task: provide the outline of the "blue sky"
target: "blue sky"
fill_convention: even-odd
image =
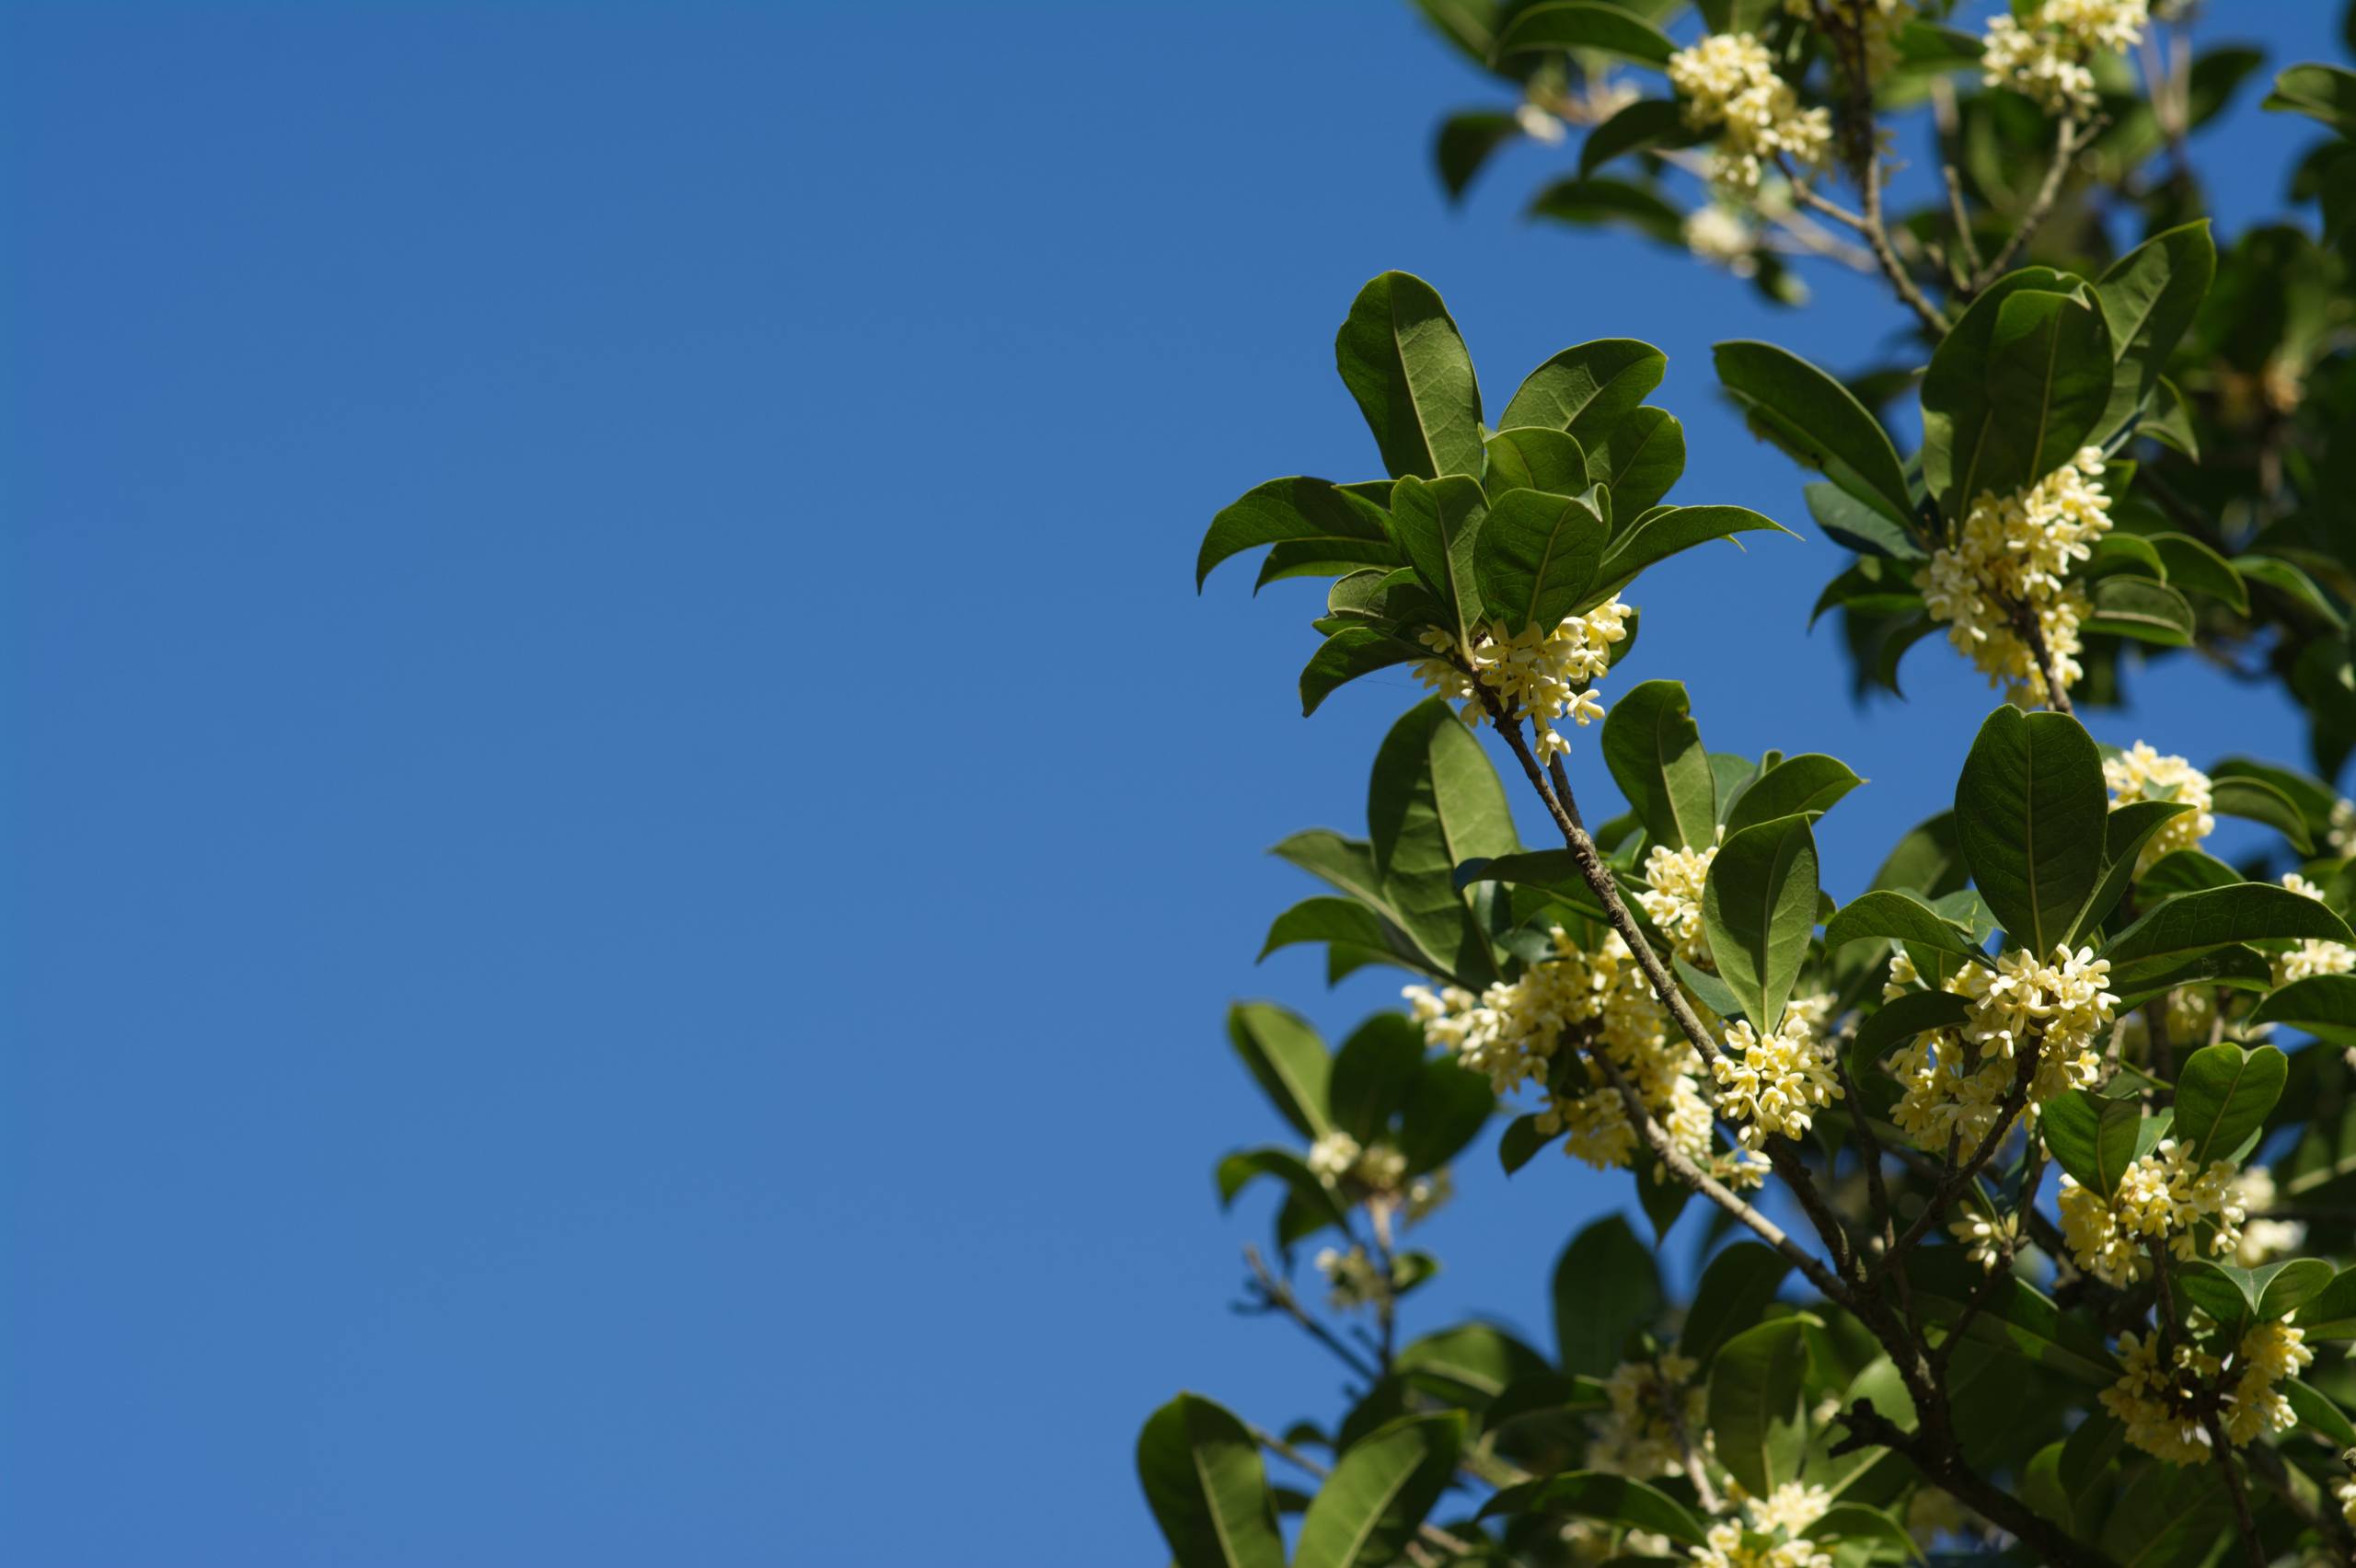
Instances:
[[[1195,596],[1189,566],[1209,513],[1264,477],[1374,473],[1373,449],[1332,371],[1332,330],[1366,277],[1399,266],[1443,290],[1496,395],[1551,351],[1598,335],[1658,341],[1695,455],[1680,499],[1751,503],[1810,536],[1698,554],[1646,576],[1634,678],[1683,677],[1714,748],[1832,750],[1873,780],[1827,824],[1829,882],[1852,890],[1898,831],[1940,803],[1988,694],[1937,647],[1917,651],[1909,706],[1849,707],[1835,637],[1802,626],[1836,555],[1804,525],[1796,474],[1712,399],[1709,341],[1773,335],[1836,365],[1864,363],[1897,318],[1877,294],[1832,278],[1797,317],[1636,243],[1524,226],[1514,208],[1547,160],[1515,154],[1458,213],[1438,199],[1425,151],[1437,115],[1489,96],[1397,5],[1312,6],[11,6],[0,14],[5,298],[6,1028],[0,1028],[0,1540],[45,1568],[1160,1562],[1128,1465],[1138,1422],[1182,1386],[1271,1422],[1334,1409],[1335,1373],[1285,1329],[1226,1311],[1260,1207],[1217,1213],[1214,1158],[1277,1133],[1219,1034],[1230,996],[1277,997],[1338,1031],[1387,998],[1388,979],[1324,993],[1307,953],[1251,963],[1267,917],[1304,889],[1263,847],[1303,825],[1361,826],[1365,768],[1408,683],[1370,679],[1304,723],[1292,696],[1314,590],[1250,594],[1241,565]],[[1484,1144],[1468,1158],[1417,1324],[1491,1309],[1546,1342],[1546,1275],[1562,1239],[1627,1191],[1551,1155],[1507,1185]],[[2095,728],[2192,756],[2302,752],[2281,709],[2189,669],[2164,703]],[[2286,1],[2230,8],[2285,59],[2328,51],[2331,6]],[[2306,140],[2299,123],[2240,114],[2210,151],[2270,172]],[[2271,172],[2219,191],[2229,225],[2276,210]]]

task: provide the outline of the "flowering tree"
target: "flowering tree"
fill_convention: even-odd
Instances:
[[[2215,249],[2185,145],[2257,60],[2190,50],[2138,0],[2041,0],[1965,35],[1903,0],[1708,0],[1694,29],[1661,0],[1420,0],[1445,33],[1521,94],[1518,107],[1444,126],[1439,165],[1456,189],[1499,140],[1586,126],[1578,173],[1538,200],[1555,217],[1636,224],[1797,300],[1795,253],[1873,270],[1912,329],[1920,362],[1844,381],[1772,343],[1720,343],[1715,373],[1757,431],[1816,473],[1807,511],[1853,557],[1817,606],[1843,615],[1861,686],[1894,686],[1899,657],[1935,630],[2010,699],[1981,719],[1955,787],[1845,905],[1819,888],[1817,834],[1858,778],[1831,755],[1710,752],[1681,684],[1614,675],[1636,644],[1643,571],[1676,551],[1778,523],[1742,505],[1669,503],[1685,462],[1679,422],[1646,402],[1667,362],[1645,342],[1600,339],[1554,354],[1492,412],[1442,299],[1421,279],[1386,272],[1351,304],[1335,352],[1387,478],[1270,480],[1212,520],[1197,571],[1262,549],[1261,579],[1333,579],[1299,685],[1304,711],[1366,673],[1404,666],[1429,687],[1374,756],[1364,837],[1313,829],[1276,851],[1331,888],[1276,917],[1266,947],[1322,943],[1333,979],[1377,964],[1409,972],[1403,1000],[1330,1049],[1297,1015],[1257,1002],[1230,1011],[1233,1049],[1299,1140],[1221,1159],[1219,1196],[1276,1190],[1274,1254],[1249,1250],[1248,1307],[1293,1321],[1355,1379],[1349,1408],[1274,1429],[1184,1393],[1148,1420],[1137,1451],[1146,1497],[1182,1568],[1278,1568],[1293,1511],[1297,1568],[1410,1561],[1826,1567],[1913,1558],[2071,1564],[2348,1562],[2356,1549],[2356,1273],[2328,1260],[2356,1251],[2356,813],[2330,786],[2356,737],[2347,606],[2356,587],[2356,486],[2327,438],[2356,418],[2345,251],[2356,195],[2356,73],[2293,66],[2267,102],[2325,128],[2296,189],[2320,196],[2324,234],[2274,226]],[[1502,1103],[1496,1158],[1516,1172],[1550,1149],[1628,1179],[1656,1237],[1698,1201],[1712,1251],[1687,1301],[1669,1299],[1648,1244],[1618,1216],[1575,1236],[1556,1264],[1553,1355],[1480,1321],[1405,1332],[1432,1259],[1409,1241]],[[2097,746],[2072,702],[2116,700],[2126,644],[2156,660],[2188,649],[2290,691],[2309,714],[2316,770]],[[1925,105],[1942,180],[1923,212],[1894,214],[1886,119]],[[2262,824],[2269,847],[2237,867],[2202,849],[2222,814]],[[1920,447],[1905,456],[1876,409],[1917,400]],[[1507,780],[1543,809],[1550,842],[1519,841]],[[1590,819],[1598,762],[1625,809]],[[1669,90],[1646,97],[1621,78],[1654,69]],[[1265,1453],[1306,1483],[1272,1488]]]

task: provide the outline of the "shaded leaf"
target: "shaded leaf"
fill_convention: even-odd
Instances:
[[[1227,1016],[1228,1035],[1238,1055],[1281,1116],[1306,1138],[1314,1139],[1331,1129],[1324,1106],[1332,1060],[1314,1029],[1296,1014],[1266,1003],[1248,1002],[1230,1005]]]
[[[2050,955],[2072,927],[2101,877],[2108,801],[2098,749],[2075,719],[2054,713],[2026,714],[2008,705],[1991,713],[1971,747],[1958,784],[1955,809],[1962,853],[1982,898],[2009,935],[2038,955]]]
[[[1293,1568],[1370,1568],[1398,1561],[1428,1513],[1449,1484],[1464,1439],[1464,1417],[1457,1412],[1405,1416],[1377,1428],[1345,1448],[1305,1512]]]
[[[1285,1568],[1285,1551],[1257,1446],[1242,1422],[1216,1403],[1193,1394],[1182,1394],[1149,1417],[1139,1435],[1136,1459],[1148,1503],[1180,1568]]]
[[[2174,1136],[2193,1170],[2201,1170],[2211,1161],[2232,1158],[2243,1141],[2258,1129],[2278,1100],[2287,1076],[2287,1059],[2281,1050],[2269,1044],[2253,1050],[2231,1043],[2205,1046],[2186,1059],[2176,1086]]]
[[[1751,340],[1715,343],[1713,352],[1721,383],[1743,409],[1754,429],[1802,463],[1825,474],[1839,489],[1903,527],[1912,519],[1912,505],[1896,449],[1883,427],[1843,385],[1810,363],[1774,345]]]

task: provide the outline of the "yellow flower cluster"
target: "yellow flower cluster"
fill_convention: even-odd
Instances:
[[[1345,1251],[1331,1247],[1323,1248],[1314,1256],[1314,1264],[1329,1284],[1328,1303],[1336,1310],[1348,1310],[1369,1303],[1384,1294],[1384,1283],[1378,1266],[1361,1245],[1353,1245]]]
[[[1818,1008],[1790,1007],[1776,1032],[1761,1039],[1746,1020],[1731,1023],[1723,1040],[1725,1053],[1713,1065],[1719,1088],[1718,1110],[1733,1124],[1745,1148],[1761,1150],[1771,1134],[1799,1139],[1809,1131],[1814,1109],[1824,1107],[1844,1094],[1832,1071],[1829,1052],[1811,1016],[1829,1009],[1829,997]]]
[[[2020,605],[2034,613],[2064,691],[2079,677],[2080,628],[2092,607],[2084,589],[2067,581],[2073,564],[2090,559],[2094,543],[2109,529],[2108,499],[2100,479],[2105,462],[2098,448],[2089,447],[2028,490],[2004,498],[1985,492],[1975,500],[1951,546],[1940,547],[1914,578],[1932,619],[1948,624],[1948,640],[1996,685],[2009,683],[2013,693],[2042,706],[2049,698],[2046,674],[2012,623],[2008,605]]]
[[[2234,1379],[2223,1401],[2220,1423],[2231,1447],[2243,1447],[2260,1435],[2290,1430],[2296,1419],[2279,1384],[2315,1360],[2313,1351],[2304,1346],[2303,1331],[2281,1320],[2253,1325],[2244,1335],[2235,1354],[2223,1359],[2189,1343],[2178,1343],[2164,1366],[2158,1335],[2121,1334],[2124,1369],[2118,1382],[2099,1394],[2102,1404],[2125,1425],[2127,1441],[2165,1462],[2204,1465],[2213,1458],[2212,1444],[2198,1412],[2203,1401],[2230,1370]]]
[[[1827,1488],[1794,1482],[1780,1484],[1769,1497],[1745,1500],[1750,1528],[1731,1520],[1714,1524],[1707,1532],[1704,1546],[1688,1549],[1690,1557],[1701,1568],[1832,1568],[1833,1559],[1801,1535],[1828,1511],[1831,1499]]]
[[[1703,898],[1708,871],[1717,853],[1717,846],[1675,848],[1657,844],[1649,849],[1643,873],[1647,889],[1638,894],[1638,903],[1657,929],[1671,940],[1679,956],[1702,966],[1714,966],[1703,924]]]
[[[2344,944],[2316,939],[2304,939],[2294,950],[2274,955],[2272,965],[2272,985],[2278,988],[2294,981],[2320,975],[2343,974],[2356,969],[2356,951]],[[2294,872],[2283,875],[2282,886],[2305,897],[2323,901],[2323,889]]]
[[[1603,717],[1604,708],[1588,686],[1610,667],[1611,646],[1626,639],[1625,619],[1633,612],[1615,596],[1584,614],[1566,617],[1552,629],[1533,624],[1509,634],[1501,623],[1488,623],[1478,632],[1466,658],[1481,682],[1511,712],[1530,717],[1542,758],[1568,754],[1571,745],[1555,726],[1566,717],[1581,728]],[[1462,671],[1440,658],[1419,663],[1415,676],[1449,700],[1461,702],[1464,719],[1476,726],[1490,717],[1478,691]],[[1455,649],[1455,640],[1446,631],[1429,628],[1418,634],[1422,645],[1443,656]]]
[[[2096,108],[2099,100],[2094,75],[2086,62],[2095,52],[2128,50],[2139,41],[2148,17],[2147,0],[2048,0],[2025,20],[2002,13],[1989,22],[1983,43],[1982,65],[1986,86],[2011,88],[2023,92],[2052,115],[2084,114]]]
[[[1948,1228],[1951,1233],[1965,1249],[1968,1258],[1986,1271],[1992,1271],[2004,1262],[2006,1255],[2017,1243],[2019,1223],[2017,1215],[2006,1215],[1996,1218],[1974,1211],[1950,1222]]]
[[[1672,1351],[1662,1353],[1657,1360],[1621,1363],[1602,1382],[1611,1409],[1600,1420],[1584,1460],[1588,1469],[1646,1481],[1682,1473],[1685,1443],[1701,1441],[1707,1428],[1704,1389],[1693,1381],[1699,1364]]]
[[[2001,955],[1992,966],[1966,963],[1943,988],[1970,999],[1971,1010],[1962,1026],[1925,1033],[1891,1058],[1888,1069],[1905,1091],[1891,1113],[1896,1124],[1925,1149],[1944,1149],[1952,1136],[1969,1152],[1990,1132],[2018,1075],[2018,1059],[2026,1051],[2037,1061],[2026,1101],[2033,1111],[2072,1088],[2092,1087],[2101,1062],[2093,1043],[2112,1022],[2118,997],[2105,989],[2110,966],[2085,947],[2073,952],[2063,945],[2044,960],[2019,949]],[[1903,952],[1894,957],[1886,1000],[1917,987],[1920,976]]]
[[[2142,801],[2165,801],[2189,806],[2189,810],[2172,818],[2150,837],[2139,857],[2137,874],[2143,872],[2162,856],[2172,851],[2196,848],[2215,828],[2212,779],[2179,755],[2163,755],[2141,739],[2131,747],[2104,760],[2105,781],[2112,796],[2112,809]]]
[[[2218,1159],[2197,1170],[2172,1139],[2164,1139],[2149,1153],[2130,1165],[2108,1200],[2064,1173],[2059,1194],[2060,1225],[2076,1266],[2108,1285],[2122,1288],[2149,1276],[2152,1268],[2146,1243],[2165,1240],[2173,1255],[2187,1262],[2199,1255],[2194,1228],[2205,1222],[2213,1228],[2210,1251],[2223,1257],[2234,1257],[2242,1243],[2241,1225],[2247,1214],[2236,1200],[2235,1170],[2230,1162]]]
[[[1831,139],[1830,113],[1824,108],[1802,109],[1794,87],[1775,72],[1771,52],[1751,33],[1715,33],[1672,55],[1667,67],[1670,82],[1685,101],[1685,121],[1696,131],[1717,131],[1717,146],[1710,163],[1710,179],[1726,189],[1744,192],[1756,190],[1766,165],[1784,154],[1807,166],[1821,162]]]
[[[2356,1528],[2356,1476],[2341,1481],[2335,1484],[2333,1491],[2334,1497],[2339,1504],[2343,1520],[2352,1528]]]
[[[1459,988],[1406,987],[1404,992],[1431,1044],[1454,1051],[1462,1066],[1485,1073],[1500,1094],[1546,1078],[1550,1063],[1573,1033],[1604,1052],[1678,1149],[1739,1185],[1755,1186],[1763,1179],[1765,1160],[1743,1155],[1719,1161],[1712,1150],[1712,1112],[1696,1081],[1703,1066],[1699,1054],[1672,1025],[1629,950],[1615,931],[1590,951],[1556,928],[1552,959],[1530,965],[1518,979],[1494,984],[1477,997]],[[1542,1134],[1565,1133],[1566,1152],[1599,1169],[1628,1166],[1640,1138],[1615,1088],[1598,1080],[1583,1090],[1549,1095],[1536,1123]]]
[[[1710,202],[1693,210],[1683,222],[1682,236],[1692,254],[1701,260],[1724,267],[1738,277],[1748,278],[1757,273],[1757,238],[1751,227],[1739,213],[1721,202]]]

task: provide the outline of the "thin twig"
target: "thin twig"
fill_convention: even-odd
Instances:
[[[2039,618],[2027,605],[2013,601],[2007,607],[2016,632],[2030,650],[2046,686],[2046,707],[2052,711],[2072,716],[2073,710],[2065,685],[2060,678],[2059,666],[2046,639]]]
[[[1345,1343],[1303,1308],[1288,1284],[1269,1271],[1256,1246],[1247,1244],[1242,1251],[1253,1273],[1259,1299],[1258,1307],[1237,1306],[1237,1311],[1266,1313],[1279,1310],[1298,1324],[1305,1332],[1334,1354],[1345,1366],[1370,1385],[1380,1380],[1380,1373],[1364,1361]]]
[[[1979,272],[1982,262],[1970,225],[1959,174],[1953,161],[1942,164],[1944,179],[1949,199],[1951,217],[1955,229],[1958,252],[1963,260],[1965,276]]]
[[[1869,1401],[1859,1400],[1839,1416],[1852,1435],[1831,1450],[1836,1455],[1863,1447],[1882,1447],[1899,1452],[1942,1487],[1993,1524],[2009,1532],[2034,1550],[2039,1562],[2069,1568],[2113,1568],[2108,1558],[2084,1544],[1969,1468],[1953,1444],[1928,1441],[1920,1433],[1909,1433],[1877,1412]]]
[[[2038,189],[2012,235],[1985,266],[1975,271],[1963,291],[1966,297],[1975,297],[2008,270],[2024,246],[2050,216],[2058,199],[2063,180],[2078,152],[2108,123],[2106,119],[2099,116],[2083,125],[2073,117],[2060,121],[2054,154]]]
[[[2249,1568],[2267,1568],[2268,1558],[2255,1523],[2242,1477],[2213,1405],[2202,1412],[2202,1424],[2218,1463],[2223,1472],[2238,1533],[2244,1544]]]

